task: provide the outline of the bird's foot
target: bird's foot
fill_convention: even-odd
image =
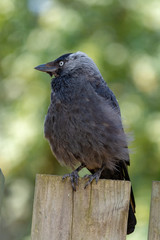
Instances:
[[[97,175],[97,172],[95,173],[91,175],[88,174],[84,176],[85,179],[89,179],[85,185],[84,188],[86,188],[95,178],[97,184],[100,177],[99,172]]]
[[[74,191],[76,191],[76,186],[78,185],[78,181],[79,177],[77,169],[76,171],[75,169],[72,173],[66,174],[62,177],[62,181],[63,180],[68,177],[70,178],[71,184]]]
[[[84,176],[85,179],[89,178],[89,179],[85,185],[84,188],[85,188],[95,179],[96,180],[96,184],[97,184],[102,172],[104,168],[103,166],[102,168],[101,168],[96,172],[94,174],[88,175],[88,174]]]

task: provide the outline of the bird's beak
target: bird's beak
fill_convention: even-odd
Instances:
[[[49,62],[51,63],[42,64],[35,67],[35,69],[40,71],[45,72],[51,75],[51,76],[56,73],[54,72],[58,69],[57,68],[54,64],[53,62]]]

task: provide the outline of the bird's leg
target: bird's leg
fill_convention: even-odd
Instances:
[[[85,178],[89,178],[88,182],[85,184],[84,188],[86,188],[95,178],[97,184],[99,179],[101,175],[101,174],[105,167],[103,165],[101,168],[97,170],[94,174],[88,175],[88,174],[83,177]]]
[[[78,181],[79,177],[78,172],[86,166],[83,164],[82,163],[79,167],[72,172],[68,174],[65,174],[62,179],[64,180],[65,178],[69,177],[72,185],[73,190],[76,191],[76,185],[78,185]]]

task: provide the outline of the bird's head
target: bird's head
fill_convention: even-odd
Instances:
[[[34,68],[37,70],[48,73],[50,76],[54,75],[55,77],[64,76],[69,74],[78,73],[88,74],[91,75],[100,74],[100,73],[96,65],[91,58],[90,58],[84,53],[79,51],[75,53],[69,53],[61,56],[55,60],[51,62],[49,62],[45,64],[40,65]]]

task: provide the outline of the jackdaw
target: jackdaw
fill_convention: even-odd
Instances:
[[[130,163],[127,139],[123,129],[119,105],[115,96],[106,83],[95,63],[84,52],[77,52],[63,55],[55,60],[35,67],[37,70],[48,73],[51,77],[55,76],[51,81],[51,102],[45,119],[44,128],[44,132],[45,136],[49,142],[51,149],[59,162],[64,165],[71,167],[74,171],[70,174],[66,174],[63,178],[70,177],[73,189],[74,191],[78,182],[78,172],[85,167],[92,173],[86,176],[89,179],[86,183],[85,187],[95,179],[97,183],[99,178],[108,179],[130,180],[128,173],[127,167]],[[134,231],[136,223],[135,212],[135,199],[131,188],[131,197],[129,209],[127,235]]]

